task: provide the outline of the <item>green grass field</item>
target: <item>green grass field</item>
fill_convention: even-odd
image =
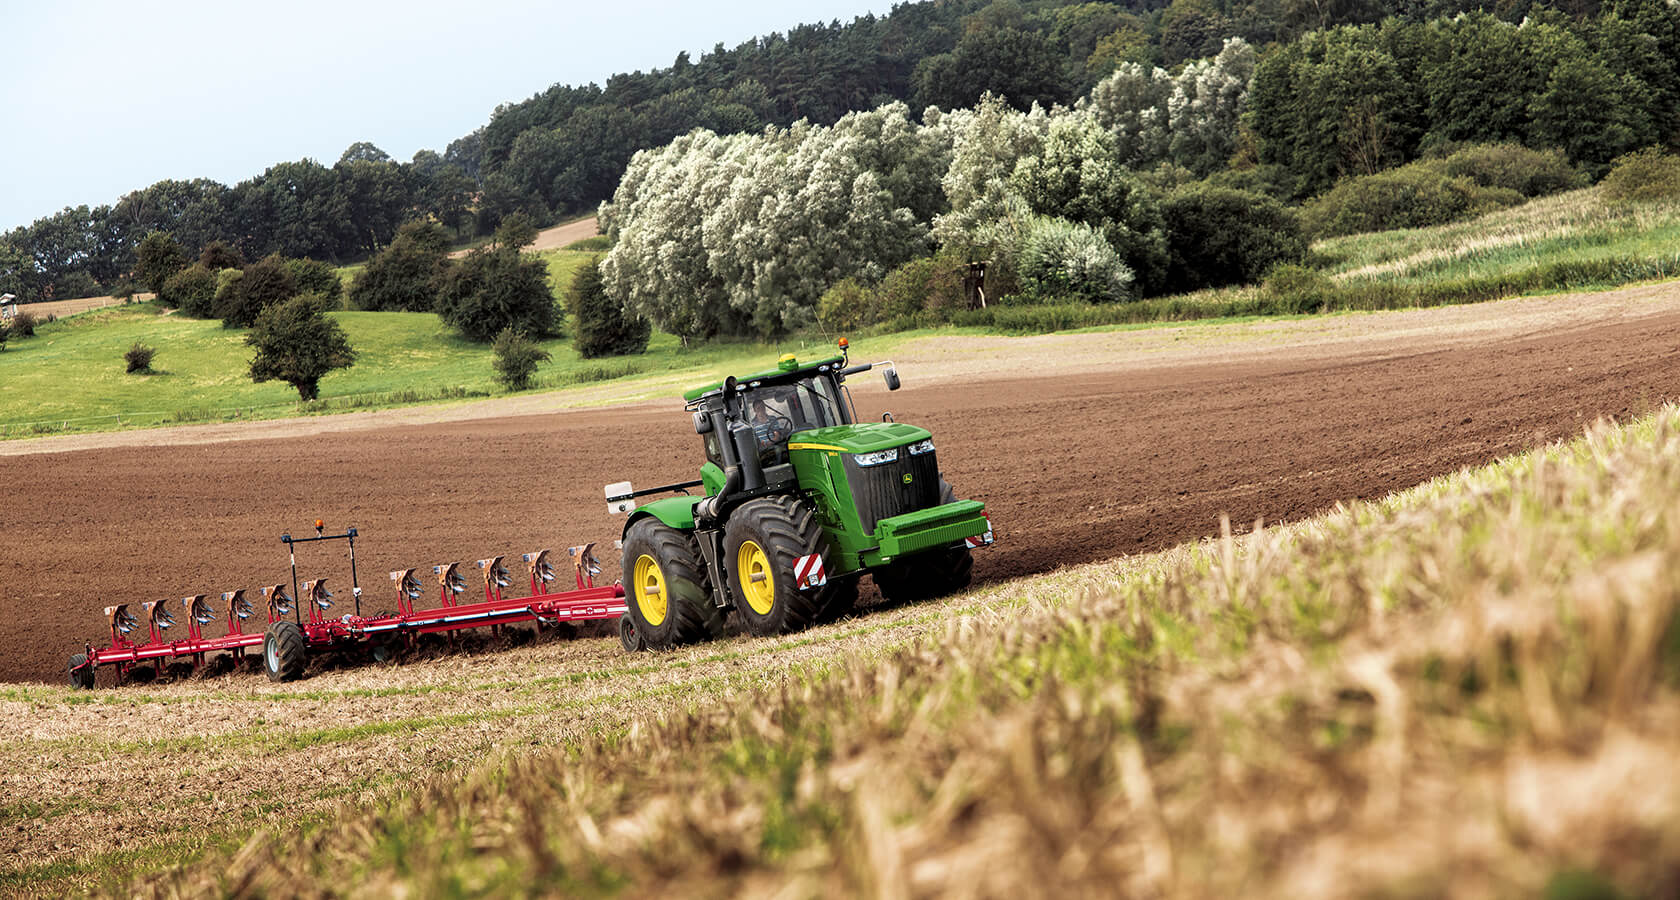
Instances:
[[[299,810],[248,841],[221,839],[194,865],[110,890],[129,895],[227,894],[306,895],[329,883],[417,897],[635,894],[919,896],[959,887],[981,896],[1037,896],[1049,884],[1070,895],[1227,896],[1415,896],[1666,896],[1680,855],[1680,790],[1665,776],[1680,745],[1680,525],[1671,508],[1680,472],[1680,407],[1625,425],[1600,424],[1576,439],[1301,522],[988,588],[896,621],[882,641],[855,622],[776,642],[750,642],[651,657],[654,668],[609,680],[646,686],[628,723],[575,730],[549,747],[515,748],[327,817]],[[68,688],[30,689],[35,704],[69,702]]]

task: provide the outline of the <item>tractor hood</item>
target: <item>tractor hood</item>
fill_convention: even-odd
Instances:
[[[788,446],[790,450],[826,450],[850,453],[863,453],[894,448],[930,438],[932,434],[926,429],[902,423],[863,423],[828,427],[797,432],[790,437]]]

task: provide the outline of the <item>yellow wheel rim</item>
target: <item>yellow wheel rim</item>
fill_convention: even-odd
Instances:
[[[668,613],[668,595],[667,588],[658,564],[651,556],[645,554],[638,557],[635,563],[633,577],[633,587],[636,605],[649,625],[657,626],[663,623]]]
[[[735,569],[742,596],[753,611],[760,615],[768,615],[774,605],[775,595],[774,579],[768,556],[758,544],[750,540],[743,542],[738,549]]]

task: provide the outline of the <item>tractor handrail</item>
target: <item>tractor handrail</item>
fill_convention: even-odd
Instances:
[[[633,491],[629,493],[605,497],[608,502],[631,499],[658,493],[681,490],[702,486],[704,481],[697,479],[696,480]]]

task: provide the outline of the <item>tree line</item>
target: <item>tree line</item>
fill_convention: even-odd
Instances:
[[[1314,30],[1260,53],[1242,38],[1227,38],[1216,55],[1169,70],[1140,60],[1123,61],[1072,104],[1026,104],[987,92],[974,107],[914,114],[900,102],[845,116],[828,128],[805,121],[734,136],[698,130],[634,157],[600,218],[614,244],[601,269],[608,294],[666,331],[686,335],[769,335],[819,324],[848,327],[972,303],[962,279],[970,261],[989,261],[988,290],[1010,302],[1117,301],[1258,280],[1274,265],[1303,261],[1309,238],[1361,230],[1435,224],[1586,183],[1632,149],[1679,139],[1676,10],[1664,0],[1619,0],[1588,16],[1538,8],[1516,23],[1477,11],[1431,22],[1402,19]]]
[[[1072,103],[1122,66],[1175,69],[1187,61],[1214,56],[1232,36],[1258,48],[1340,24],[1429,21],[1463,12],[1482,12],[1508,24],[1548,14],[1561,22],[1593,17],[1599,6],[1589,0],[1554,5],[1466,0],[1125,0],[1116,3],[1048,0],[949,0],[901,4],[886,15],[804,25],[691,57],[681,53],[669,68],[613,75],[603,85],[557,86],[495,110],[486,125],[436,151],[423,150],[400,163],[369,143],[354,143],[331,167],[309,159],[282,162],[230,187],[208,179],[168,180],[130,192],[111,204],[73,207],[0,235],[0,290],[30,301],[122,290],[145,234],[166,230],[192,252],[220,239],[253,260],[272,254],[338,261],[362,257],[389,243],[405,220],[431,218],[459,235],[489,235],[505,216],[519,211],[541,223],[609,200],[633,154],[701,128],[720,135],[757,133],[767,126],[832,125],[846,114],[901,100],[912,110],[969,108],[988,92],[1016,109]],[[1642,138],[1646,122],[1673,122],[1672,89],[1659,89],[1647,117],[1622,114],[1647,98],[1627,86],[1630,77],[1649,85],[1672,81],[1673,13],[1662,0],[1616,0],[1607,7],[1631,26],[1582,38],[1603,64],[1547,68],[1557,102],[1535,112],[1538,134],[1558,129],[1572,112],[1614,117],[1611,143]],[[1426,98],[1400,107],[1390,120],[1365,124],[1386,141],[1382,159],[1404,157],[1422,138],[1418,116],[1438,110],[1470,122],[1474,113]],[[1322,185],[1325,156],[1351,153],[1348,134],[1328,146],[1286,152],[1287,135],[1268,135],[1270,162],[1315,171],[1304,184]],[[1405,84],[1418,70],[1402,60],[1411,40],[1391,28],[1378,43],[1396,64],[1385,83]],[[1342,49],[1315,51],[1295,50],[1314,66],[1331,56],[1338,72],[1356,64]],[[1521,42],[1524,53],[1552,59],[1542,42]],[[1481,65],[1493,66],[1505,44],[1493,43]],[[1586,99],[1570,109],[1564,101],[1576,87]],[[1630,39],[1654,36],[1654,48]]]

